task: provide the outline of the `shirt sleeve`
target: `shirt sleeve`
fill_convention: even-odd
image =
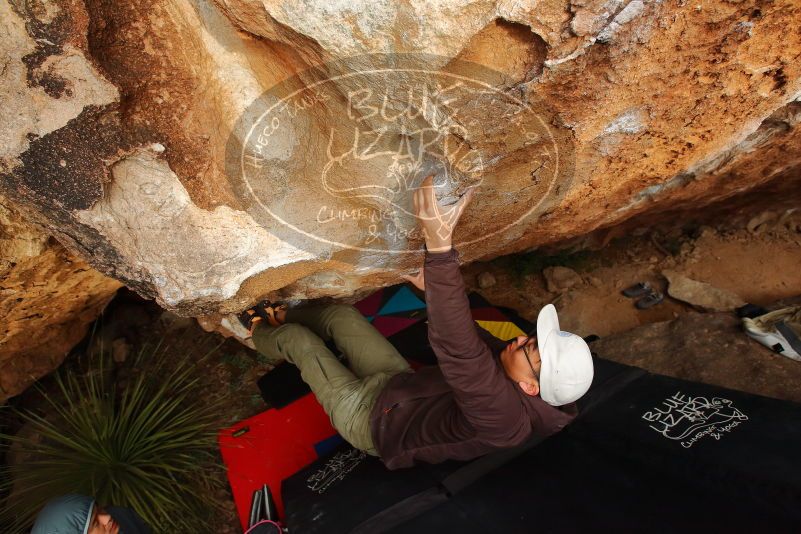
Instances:
[[[434,253],[427,251],[424,265],[429,339],[445,378],[452,389],[463,416],[479,437],[490,442],[494,440],[504,441],[523,432],[528,419],[524,407],[517,393],[513,388],[517,386],[508,378],[493,357],[489,347],[481,338],[472,317],[458,261],[459,255],[455,248],[448,251]]]

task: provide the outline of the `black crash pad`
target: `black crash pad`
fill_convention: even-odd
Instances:
[[[391,532],[441,532],[445,529],[467,532],[571,532],[617,529],[656,532],[744,531],[760,526],[774,532],[801,532],[801,405],[693,382],[651,374],[642,370],[596,358],[596,374],[591,390],[580,403],[580,415],[568,428],[478,480],[437,507],[421,512]],[[450,462],[395,471],[386,470],[379,460],[346,446],[284,481],[283,488],[287,526],[296,533],[346,533],[381,510],[431,488],[466,463]]]

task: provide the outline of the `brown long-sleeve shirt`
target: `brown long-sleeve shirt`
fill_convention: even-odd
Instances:
[[[424,267],[429,340],[438,360],[439,366],[422,368],[413,373],[402,373],[392,377],[379,396],[371,412],[371,431],[374,443],[384,464],[391,469],[411,466],[417,461],[436,463],[449,459],[468,460],[497,449],[513,447],[535,435],[546,436],[557,432],[574,418],[572,414],[548,405],[539,397],[528,396],[505,373],[497,356],[506,344],[478,326],[472,318],[458,259],[458,251],[452,249],[446,252],[433,253],[426,250]]]

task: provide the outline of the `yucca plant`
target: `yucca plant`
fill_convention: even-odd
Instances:
[[[89,356],[88,368],[81,372],[60,369],[55,378],[56,392],[41,391],[46,410],[18,410],[18,415],[26,425],[25,432],[0,437],[23,460],[5,468],[4,479],[6,498],[0,524],[11,525],[3,532],[18,532],[30,526],[36,514],[50,498],[68,493],[81,493],[94,496],[100,504],[131,507],[157,532],[204,532],[203,524],[218,507],[212,497],[217,479],[211,471],[219,468],[216,452],[215,429],[218,420],[215,405],[191,371],[197,359],[179,358],[161,344],[140,350],[122,369],[116,368],[106,352]]]

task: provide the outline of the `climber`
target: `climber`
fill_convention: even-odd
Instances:
[[[104,508],[97,504],[93,498],[84,495],[71,494],[51,499],[39,513],[30,534],[150,534],[150,530],[136,513],[129,508],[115,507]]]
[[[445,214],[436,197],[431,175],[413,192],[414,207],[425,237],[425,263],[419,275],[406,278],[425,291],[428,321],[428,338],[440,365],[412,371],[403,356],[352,306],[340,304],[290,308],[265,301],[240,316],[257,350],[270,358],[286,360],[296,365],[342,437],[355,447],[380,458],[390,470],[410,466],[419,461],[433,463],[450,459],[467,460],[497,449],[515,446],[534,436],[544,437],[560,430],[577,415],[574,402],[588,390],[594,374],[589,347],[579,336],[560,330],[555,307],[546,305],[538,315],[536,336],[520,336],[506,344],[473,322],[459,266],[459,254],[452,244],[452,231],[475,192],[471,189]],[[347,360],[346,368],[324,343],[331,338]]]

